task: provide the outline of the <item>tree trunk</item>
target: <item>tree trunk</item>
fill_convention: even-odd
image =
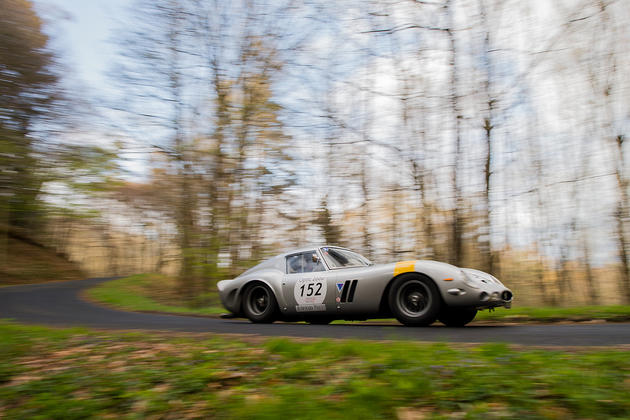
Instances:
[[[484,0],[480,0],[479,3],[483,29],[485,33],[484,40],[484,63],[485,71],[484,86],[486,98],[486,116],[483,122],[486,146],[484,162],[484,203],[483,226],[485,230],[485,239],[481,241],[480,245],[482,257],[481,265],[483,270],[490,273],[495,272],[493,249],[492,248],[492,237],[493,233],[491,213],[492,209],[490,200],[493,150],[493,140],[492,136],[494,125],[494,109],[495,101],[493,97],[493,72],[491,56],[491,49],[490,28],[488,20],[487,11],[484,4]]]
[[[582,234],[582,246],[584,266],[584,272],[585,272],[588,295],[587,304],[591,304],[596,305],[599,303],[599,290],[596,284],[593,271],[592,266],[590,262],[591,258],[591,253],[587,238]]]
[[[446,30],[450,47],[450,102],[451,112],[454,119],[454,139],[455,153],[453,161],[452,184],[454,195],[454,206],[452,214],[452,243],[450,255],[450,262],[455,265],[461,265],[463,261],[463,239],[464,219],[462,214],[463,200],[460,183],[460,178],[459,166],[462,152],[461,147],[461,120],[463,116],[460,110],[458,88],[459,79],[458,68],[458,54],[457,45],[454,32],[454,13],[452,0],[448,0],[445,6],[448,22],[448,26]]]
[[[627,212],[623,203],[624,202],[620,202],[615,214],[619,256],[621,263],[620,283],[619,288],[622,292],[624,304],[630,304],[630,261],[628,253],[628,240],[625,226],[626,214]]]
[[[369,189],[366,168],[366,159],[362,155],[361,160],[361,167],[360,171],[362,199],[363,198],[361,206],[362,208],[362,224],[361,228],[362,234],[362,249],[368,258],[372,258],[372,253],[370,232],[369,228],[370,224],[369,199]]]

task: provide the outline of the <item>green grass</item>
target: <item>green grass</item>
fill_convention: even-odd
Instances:
[[[630,306],[626,305],[609,305],[607,306],[587,306],[565,307],[520,307],[516,306],[508,310],[499,308],[492,312],[486,311],[480,311],[475,320],[490,320],[510,322],[542,322],[575,321],[604,320],[614,322],[630,321]]]
[[[227,312],[218,302],[216,295],[212,306],[194,307],[186,306],[177,295],[175,281],[171,278],[156,274],[140,274],[107,282],[87,291],[88,298],[119,308],[135,311],[165,312],[170,313],[200,315],[215,315]],[[497,308],[494,312],[480,311],[475,319],[476,321],[497,322],[539,322],[578,321],[601,320],[612,322],[630,321],[630,306],[618,305],[598,306],[560,307],[518,307],[518,301],[512,309]],[[390,320],[374,320],[381,322],[397,322],[391,319]],[[340,320],[334,323],[346,323]]]
[[[626,418],[630,410],[630,353],[622,350],[602,350],[560,351],[515,349],[501,344],[466,346],[404,342],[314,341],[279,339],[248,341],[205,335],[171,335],[93,332],[85,330],[57,330],[22,326],[0,321],[0,418],[28,418],[57,419],[117,417],[124,418],[236,418],[269,419],[281,418],[328,419],[361,417],[365,419],[404,418],[460,418],[475,419],[498,418]]]
[[[157,274],[141,274],[109,281],[87,291],[86,296],[90,299],[118,308],[134,311],[161,312],[181,314],[202,315],[215,315],[227,312],[223,308],[215,304],[211,306],[195,307],[186,306],[177,295],[173,279]]]

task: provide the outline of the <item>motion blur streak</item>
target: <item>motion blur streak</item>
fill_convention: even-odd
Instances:
[[[78,64],[57,39],[70,22],[54,0],[0,0],[0,283],[151,272],[177,279],[174,294],[191,305],[216,302],[216,284],[287,248],[318,242],[352,247],[374,260],[436,259],[493,273],[518,295],[518,305],[630,304],[630,240],[627,153],[630,100],[630,9],[624,1],[591,0],[522,2],[489,0],[296,2],[288,0],[196,1],[140,0],[101,19],[111,41],[101,82],[85,88],[75,80]],[[85,19],[79,8],[66,10],[78,21]]]

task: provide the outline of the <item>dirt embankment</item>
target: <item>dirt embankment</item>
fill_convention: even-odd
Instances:
[[[69,261],[64,255],[42,245],[37,242],[17,233],[4,231],[0,239],[4,243],[0,244],[0,286],[19,284],[48,282],[49,281],[72,280],[81,279],[86,277],[77,265]]]

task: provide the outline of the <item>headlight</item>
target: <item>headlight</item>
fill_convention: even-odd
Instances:
[[[463,282],[468,286],[472,288],[478,289],[479,287],[478,283],[470,276],[463,270],[461,270],[461,272],[463,276]]]

